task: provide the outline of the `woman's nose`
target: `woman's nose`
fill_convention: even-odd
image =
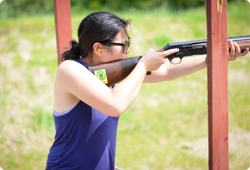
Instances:
[[[125,54],[129,54],[130,53],[130,49],[128,48]]]

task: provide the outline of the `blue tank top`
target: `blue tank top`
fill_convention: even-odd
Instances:
[[[76,170],[114,170],[115,166],[116,142],[117,127],[118,123],[119,117],[112,117],[102,113],[83,102],[79,100],[79,103],[71,110],[66,114],[59,116],[54,115],[54,120],[56,132],[54,142],[51,148],[48,156],[46,169],[49,170],[59,169]],[[75,60],[86,67],[88,66],[81,60]]]

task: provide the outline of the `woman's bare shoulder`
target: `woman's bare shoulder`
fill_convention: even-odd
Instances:
[[[84,66],[79,63],[73,60],[65,60],[67,61],[63,61],[62,64],[61,62],[58,68],[61,69],[67,69],[71,67],[73,67]]]
[[[65,60],[67,61],[63,61],[59,66],[56,74],[56,78],[55,82],[57,85],[60,84],[63,86],[68,86],[69,89],[77,84],[85,84],[85,83],[81,81],[85,80],[89,80],[93,77],[95,77],[92,74],[86,67],[79,63],[73,60]]]
[[[65,60],[67,61],[63,61],[59,66],[58,69],[57,74],[75,74],[81,72],[81,73],[86,72],[89,70],[86,67],[79,63],[73,60]]]

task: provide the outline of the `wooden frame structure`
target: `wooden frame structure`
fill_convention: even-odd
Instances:
[[[209,170],[220,170],[218,169],[228,170],[228,82],[227,51],[227,0],[206,0],[207,27],[207,51],[208,67],[207,71],[208,83],[208,112],[209,150]]]
[[[208,108],[209,146],[209,170],[220,170],[218,169],[228,170],[228,91],[227,68],[227,0],[206,0],[207,29],[207,49],[208,69],[207,73],[208,81]],[[69,46],[69,42],[72,40],[71,13],[70,0],[54,0],[54,11],[55,15],[56,31],[58,55],[58,64],[62,63],[60,57],[63,52],[65,48]]]
[[[61,54],[69,47],[69,43],[72,39],[72,35],[71,18],[71,9],[70,0],[54,0],[54,13],[55,17],[56,33],[57,45],[58,61],[58,65],[62,62],[61,59]]]

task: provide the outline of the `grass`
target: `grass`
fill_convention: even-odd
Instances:
[[[44,169],[48,153],[53,141],[55,132],[52,113],[53,109],[53,87],[57,66],[54,15],[45,15],[43,16],[32,16],[0,20],[0,41],[2,45],[0,51],[0,167],[4,169]],[[116,165],[129,170],[138,169],[208,169],[207,148],[206,139],[208,135],[207,94],[207,82],[206,69],[192,75],[176,80],[167,82],[143,85],[139,94],[135,101],[127,111],[121,116],[118,128]],[[145,50],[151,47],[156,50],[171,42],[200,39],[206,38],[206,17],[204,8],[199,8],[186,11],[180,11],[175,14],[161,9],[149,11],[130,10],[129,12],[119,12],[111,11],[124,18],[133,20],[130,32],[132,39],[132,56],[144,54]],[[248,169],[250,162],[248,134],[250,130],[250,84],[249,75],[250,63],[249,55],[234,62],[229,62],[228,68],[229,94],[229,132],[232,136],[230,144],[229,164],[230,169]],[[228,4],[228,35],[233,36],[249,34],[250,17],[244,13],[250,10],[250,6],[245,3]],[[77,30],[81,19],[92,11],[82,10],[84,12],[72,12],[72,22],[73,38],[77,39]]]

